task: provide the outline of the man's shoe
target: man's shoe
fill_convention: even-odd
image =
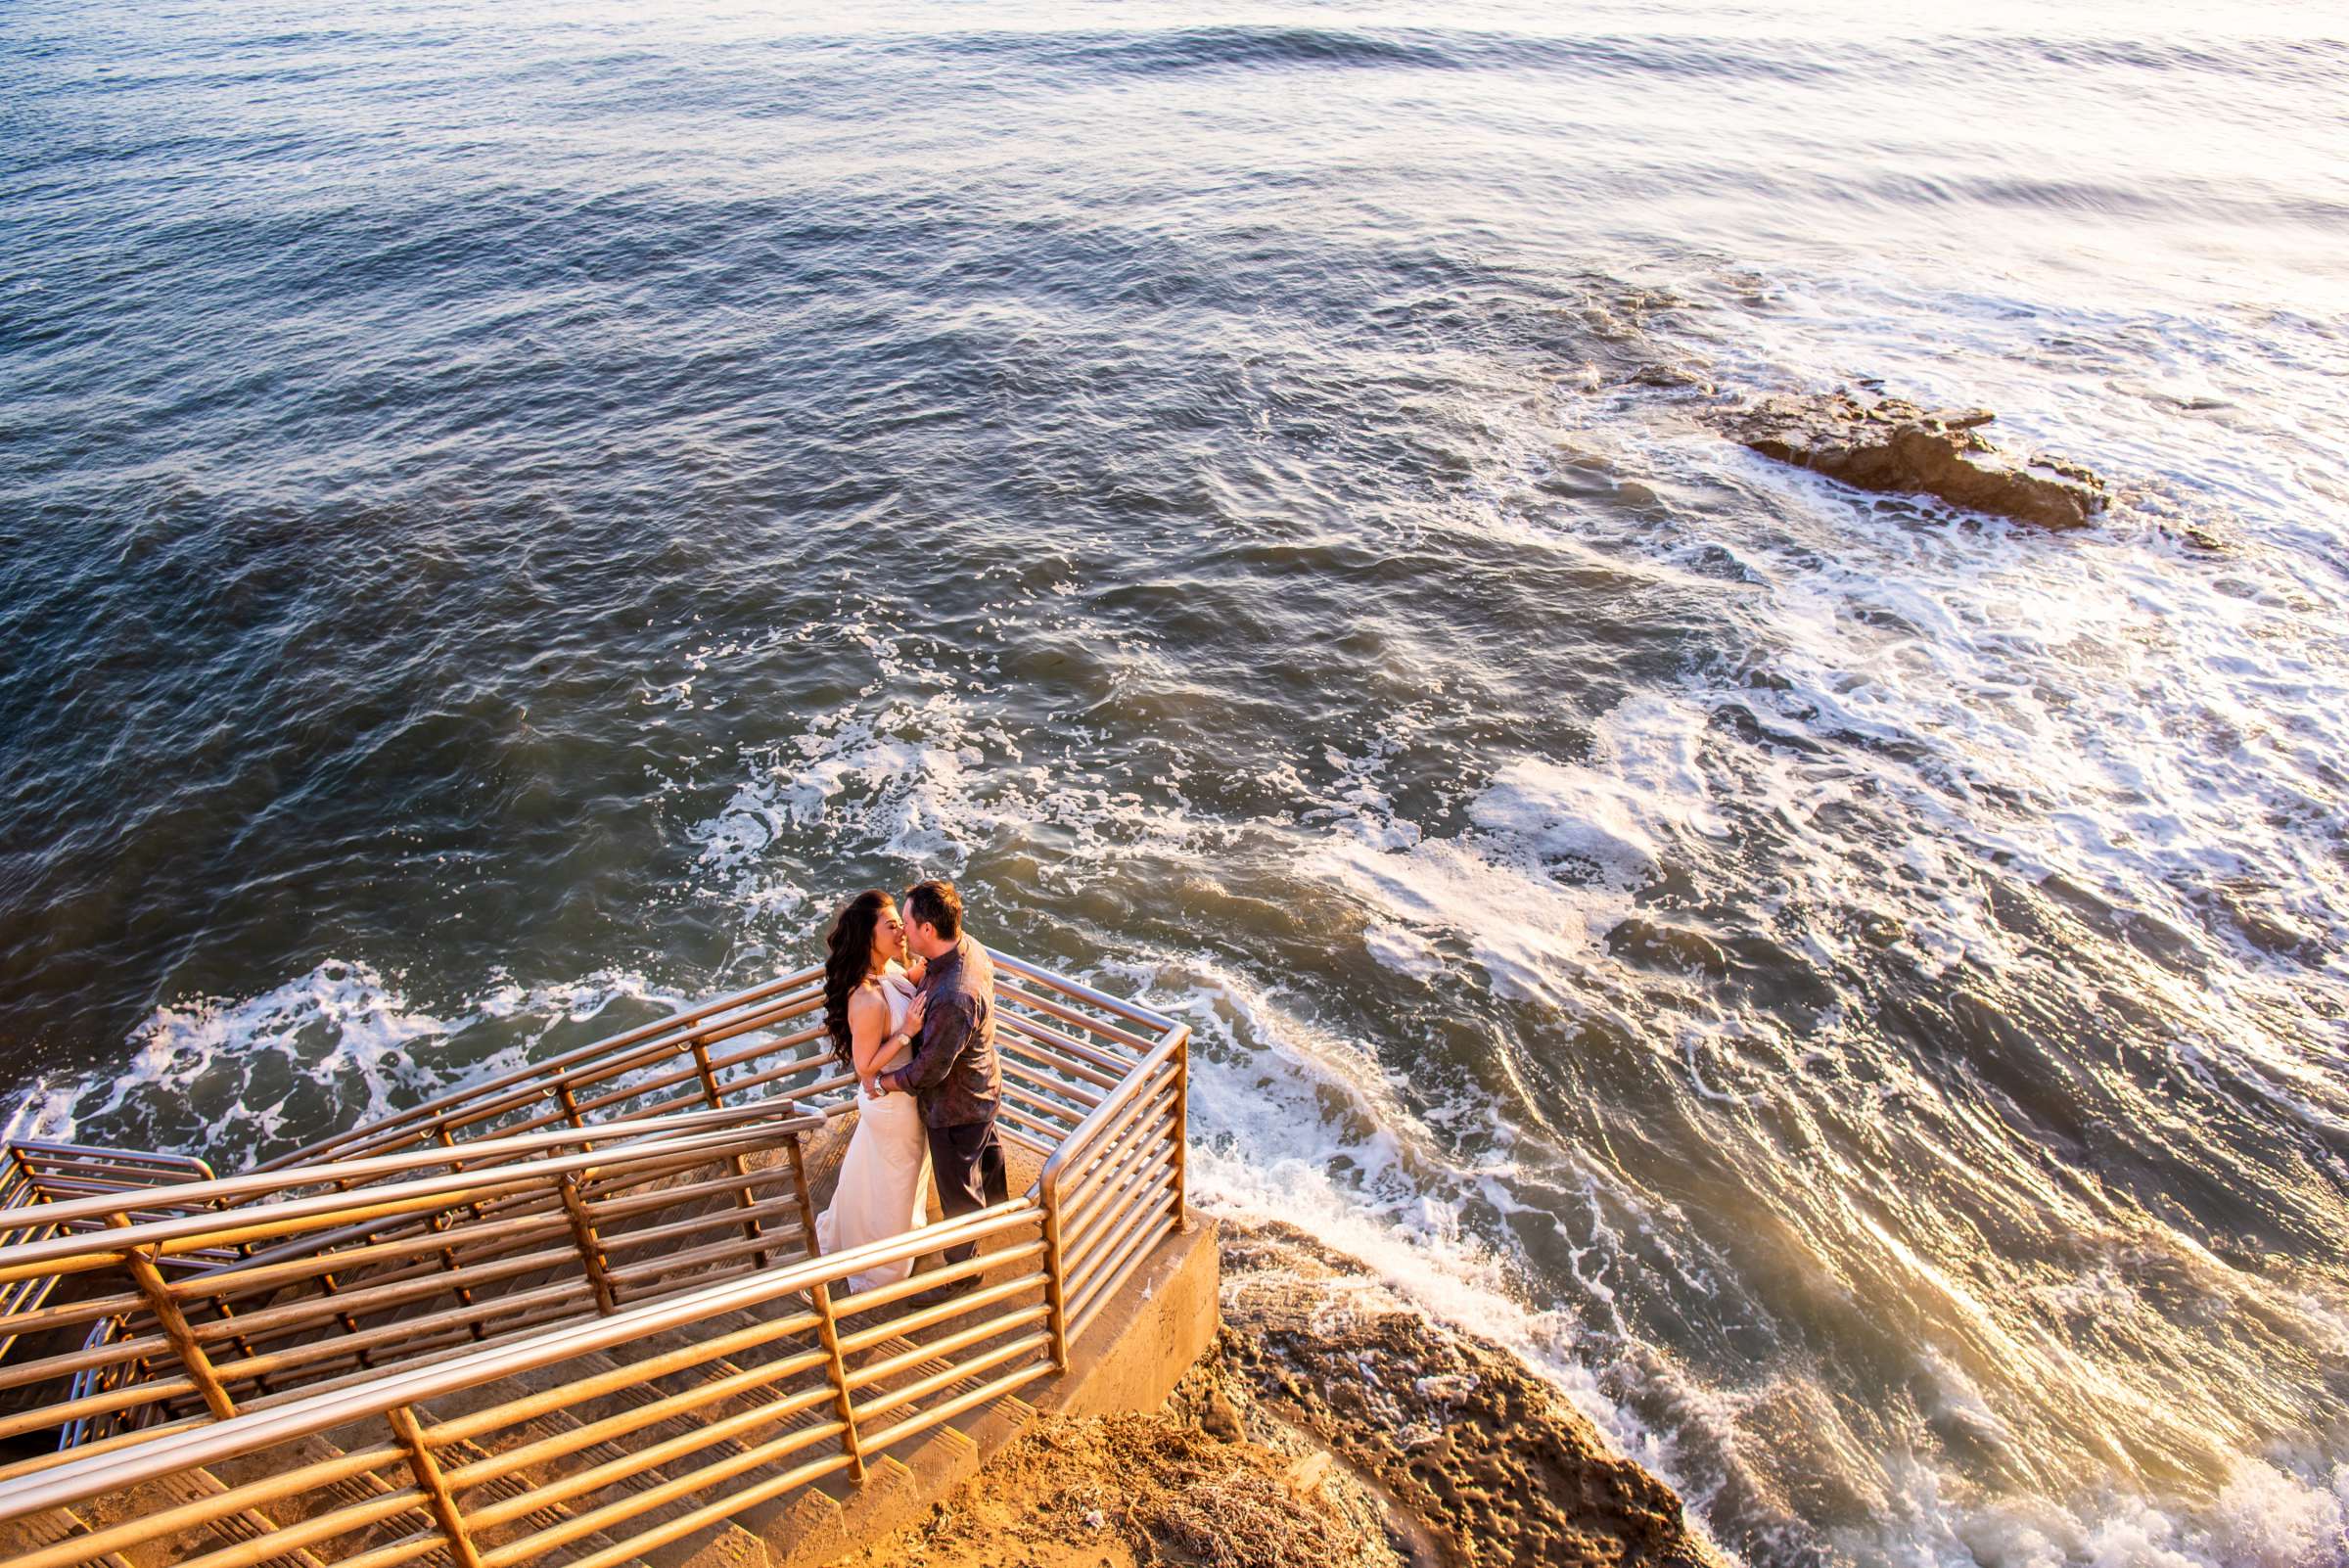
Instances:
[[[969,1294],[977,1288],[978,1282],[976,1275],[967,1275],[961,1278],[919,1293],[910,1298],[909,1305],[917,1311],[940,1306]]]

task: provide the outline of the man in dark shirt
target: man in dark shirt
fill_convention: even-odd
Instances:
[[[923,1115],[942,1212],[947,1220],[1005,1200],[1007,1189],[1004,1158],[994,1126],[1002,1084],[995,1044],[994,966],[987,952],[962,930],[962,902],[951,883],[930,879],[909,890],[902,904],[910,947],[927,965],[921,986],[928,1004],[912,1057],[902,1066],[877,1076],[876,1086],[884,1090],[915,1093]],[[975,1274],[915,1299],[924,1302],[963,1293],[977,1286]],[[977,1243],[962,1243],[944,1252],[949,1266],[970,1259]]]

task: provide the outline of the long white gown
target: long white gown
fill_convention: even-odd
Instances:
[[[858,1088],[858,1120],[842,1163],[833,1200],[816,1221],[817,1251],[830,1254],[900,1234],[925,1222],[929,1163],[927,1135],[915,1096],[901,1091],[870,1097]],[[880,978],[890,1012],[889,1034],[901,1030],[915,991],[911,981],[894,960]],[[904,1279],[913,1271],[912,1258],[851,1275],[850,1290],[862,1291]],[[900,1065],[897,1058],[883,1066]]]

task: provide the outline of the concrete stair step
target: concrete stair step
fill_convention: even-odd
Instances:
[[[72,1509],[57,1508],[0,1524],[0,1560],[10,1560],[91,1532],[87,1522]],[[120,1555],[111,1553],[97,1560],[105,1568],[130,1568],[130,1564]]]
[[[210,1471],[199,1469],[180,1472],[160,1480],[86,1500],[72,1510],[90,1531],[100,1531],[217,1495],[228,1489]],[[276,1521],[248,1508],[213,1522],[125,1548],[120,1555],[129,1568],[161,1568],[201,1553],[258,1541],[278,1529]],[[295,1548],[263,1560],[290,1568],[323,1568],[319,1558],[304,1548]]]
[[[670,1478],[726,1456],[719,1449],[703,1450],[676,1458],[668,1468],[643,1467],[637,1452],[659,1438],[632,1434],[591,1443],[562,1454],[525,1465],[514,1477],[468,1489],[459,1499],[468,1512],[489,1500],[538,1497],[543,1504],[525,1517],[482,1532],[481,1545],[492,1547],[602,1508],[641,1499]],[[757,1537],[730,1522],[704,1527],[678,1542],[642,1553],[649,1562],[659,1557],[663,1568],[717,1568],[728,1563],[763,1568],[766,1552]],[[465,1446],[484,1454],[501,1454],[546,1439],[573,1434],[603,1414],[617,1413],[601,1401],[582,1401],[565,1410],[548,1412],[519,1425],[484,1434]],[[707,1499],[691,1496],[657,1503],[593,1533],[601,1539],[588,1545],[571,1544],[564,1549],[578,1556],[686,1515]],[[608,1463],[619,1472],[593,1489],[555,1500],[548,1494],[557,1484]],[[474,1407],[484,1407],[512,1397],[531,1380],[526,1375],[489,1389]],[[435,1403],[435,1413],[443,1418],[458,1412],[458,1400]],[[452,1451],[441,1461],[447,1469],[464,1462]]]
[[[361,1504],[412,1485],[412,1477],[403,1463],[396,1462],[262,1505],[259,1510],[281,1528],[299,1525],[349,1506]],[[292,1440],[256,1453],[236,1455],[211,1467],[211,1472],[225,1487],[233,1488],[316,1462],[342,1457],[345,1451],[320,1436]],[[422,1511],[412,1509],[391,1518],[316,1544],[310,1549],[329,1562],[382,1545],[429,1523]]]
[[[474,1529],[471,1533],[477,1549],[486,1550],[573,1520],[576,1511],[560,1503],[543,1503],[501,1525]],[[460,1496],[460,1507],[466,1512],[529,1498],[533,1490],[526,1479],[505,1477],[468,1489]],[[444,1471],[489,1456],[490,1451],[470,1442],[460,1442],[437,1453]],[[561,1547],[558,1555],[581,1555],[612,1548],[616,1543],[599,1532],[589,1532]]]

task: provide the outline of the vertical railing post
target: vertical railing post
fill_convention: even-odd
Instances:
[[[427,1230],[435,1235],[446,1233],[449,1222],[446,1213],[436,1211],[427,1215],[424,1222]],[[453,1247],[443,1246],[436,1251],[444,1271],[455,1272],[461,1268]],[[470,1308],[476,1304],[476,1298],[472,1290],[460,1282],[452,1286],[452,1293],[459,1305]],[[478,1341],[487,1337],[482,1317],[476,1316],[468,1319],[468,1327],[472,1337]]]
[[[617,1310],[616,1296],[607,1272],[602,1249],[593,1229],[592,1220],[580,1191],[576,1172],[564,1172],[559,1178],[559,1194],[576,1247],[581,1258],[583,1268],[594,1294],[599,1314],[608,1315]]]
[[[817,1255],[816,1218],[809,1189],[800,1132],[789,1133],[788,1153],[793,1175],[795,1194],[802,1222],[806,1255],[811,1258]]]
[[[439,1146],[453,1152],[456,1148],[456,1141],[444,1119],[436,1122],[434,1132],[435,1139]],[[466,1206],[476,1223],[485,1222],[487,1217],[479,1200],[468,1201]],[[449,1164],[451,1173],[459,1173],[469,1169],[463,1161],[452,1160]],[[344,1181],[337,1183],[342,1190],[348,1191],[351,1183]]]
[[[410,1406],[397,1406],[387,1412],[388,1419],[404,1452],[420,1492],[425,1494],[438,1526],[458,1568],[481,1568],[481,1557],[452,1494]]]
[[[226,1321],[237,1315],[224,1289],[212,1299],[213,1310],[219,1319]],[[255,1354],[252,1342],[242,1334],[232,1334],[231,1341],[241,1358],[250,1359]],[[254,1392],[265,1395],[272,1391],[267,1376],[254,1377]],[[213,1213],[225,1213],[229,1206],[225,1199],[215,1199],[207,1206]],[[239,1243],[240,1255],[247,1251],[245,1244]]]
[[[1189,1029],[1185,1026],[1179,1026],[1174,1057],[1175,1067],[1174,1111],[1173,1147],[1176,1231],[1187,1229],[1187,1084]]]
[[[722,1093],[710,1059],[706,1040],[698,1034],[689,1038],[689,1044],[707,1103],[714,1110],[722,1109]],[[748,1209],[756,1207],[756,1196],[750,1181],[750,1172],[744,1156],[738,1151],[728,1155],[729,1167],[745,1184],[737,1190],[738,1206]],[[756,1218],[744,1222],[745,1237],[755,1243],[762,1237],[762,1229]],[[755,1266],[761,1269],[767,1268],[771,1257],[764,1248],[754,1250]],[[809,1230],[809,1251],[812,1255],[812,1229]]]
[[[7,1152],[19,1175],[20,1179],[31,1193],[35,1201],[44,1203],[52,1201],[50,1195],[42,1183],[28,1157],[21,1146],[13,1142],[7,1145]]]
[[[843,1446],[850,1459],[852,1478],[860,1484],[866,1479],[866,1468],[856,1426],[855,1413],[840,1340],[828,1281],[819,1281],[809,1289],[809,1298],[818,1317],[819,1338],[828,1358],[836,1409],[843,1424]]]
[[[1070,1362],[1060,1191],[1060,1171],[1052,1168],[1044,1173],[1040,1183],[1045,1277],[1044,1287],[1053,1364],[1058,1371],[1067,1372]]]
[[[225,1420],[237,1415],[236,1407],[210,1360],[202,1347],[148,1247],[132,1246],[123,1251],[127,1269],[214,1420]],[[108,1216],[110,1224],[126,1227],[132,1222],[121,1213]]]

